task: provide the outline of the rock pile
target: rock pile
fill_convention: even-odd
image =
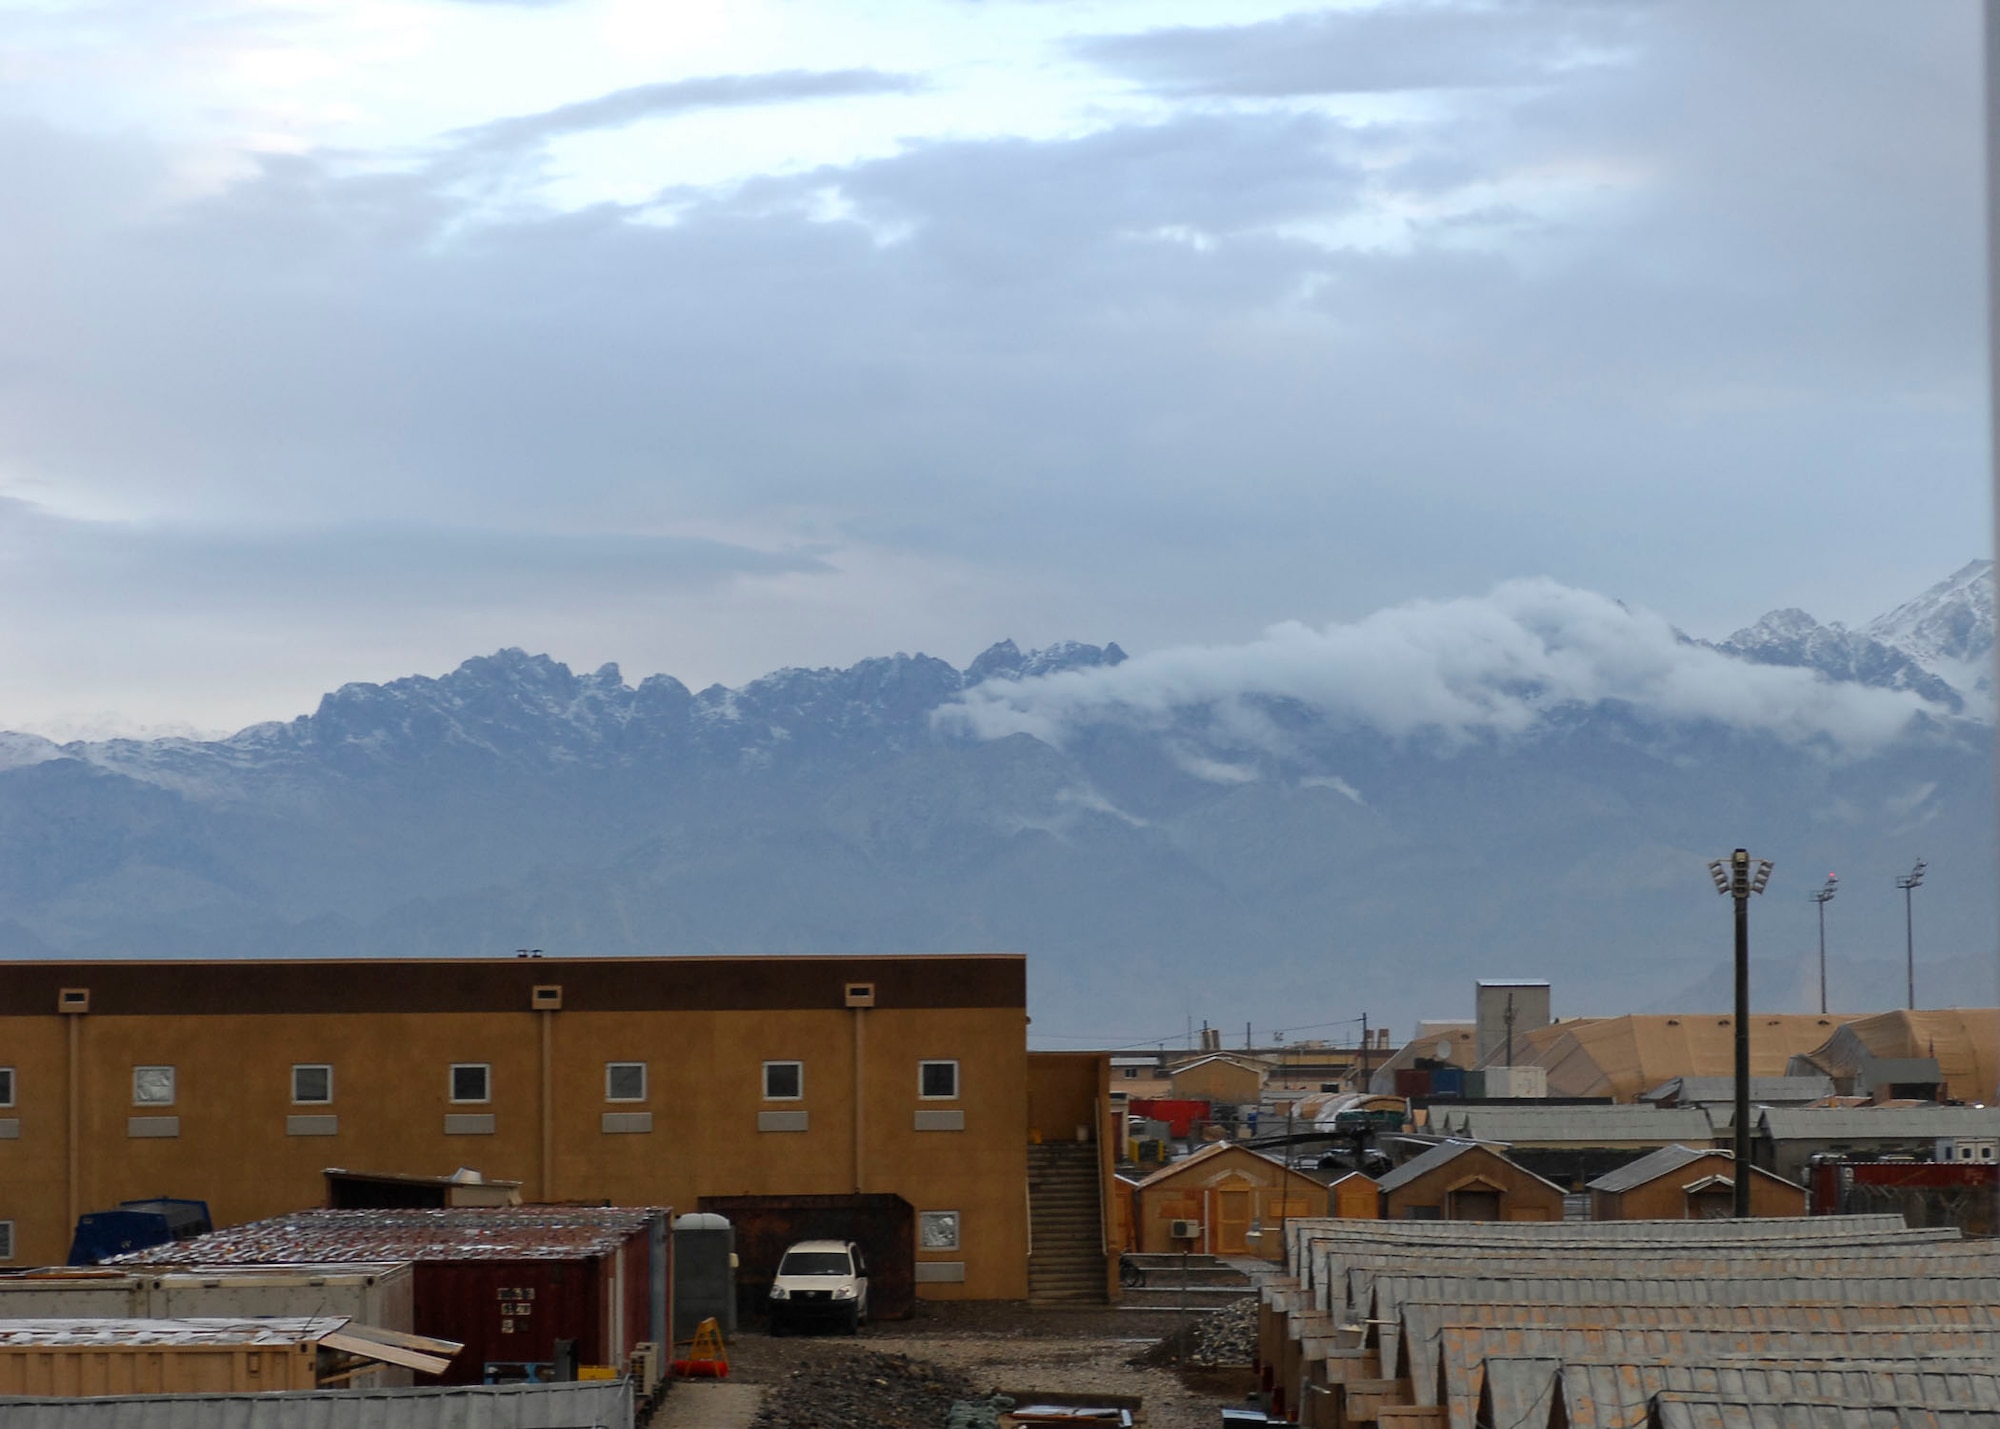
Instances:
[[[904,1356],[863,1352],[796,1368],[770,1392],[753,1424],[753,1429],[936,1429],[945,1424],[954,1404],[976,1397],[970,1382],[951,1371]]]
[[[1194,1316],[1183,1325],[1133,1358],[1132,1364],[1158,1368],[1181,1366],[1207,1368],[1250,1365],[1255,1355],[1257,1327],[1257,1305],[1254,1297],[1245,1296],[1225,1308]]]

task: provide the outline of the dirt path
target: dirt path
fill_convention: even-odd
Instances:
[[[1134,1366],[1128,1362],[1174,1327],[1173,1315],[1102,1311],[1035,1311],[1019,1304],[925,1302],[916,1321],[871,1325],[854,1337],[836,1335],[772,1339],[757,1328],[741,1331],[730,1345],[732,1385],[777,1387],[806,1380],[837,1400],[841,1398],[839,1369],[850,1361],[859,1379],[864,1352],[911,1358],[968,1381],[975,1391],[1102,1392],[1142,1397],[1150,1429],[1214,1429],[1220,1406],[1237,1402],[1240,1387],[1229,1393],[1191,1388],[1171,1369]],[[658,1423],[678,1429],[725,1429],[725,1424],[663,1418]]]

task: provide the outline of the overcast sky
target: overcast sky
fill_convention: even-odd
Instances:
[[[0,11],[0,727],[54,732],[232,726],[302,712],[338,683],[442,670],[504,644],[701,683],[918,648],[961,664],[995,638],[1117,640],[1129,650],[1254,641],[1274,623],[1355,621],[1384,606],[1541,576],[1643,607],[1715,637],[1781,604],[1858,623],[1987,551],[1977,13],[1972,0],[1293,4],[1248,0],[263,0],[17,0]]]

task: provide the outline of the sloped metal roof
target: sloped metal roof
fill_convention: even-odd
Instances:
[[[1435,1382],[1440,1334],[1444,1326],[1501,1325],[1635,1329],[1728,1329],[1774,1331],[1922,1330],[1937,1336],[1943,1344],[1967,1348],[1989,1341],[1957,1334],[1971,1329],[1987,1337],[2000,1336],[2000,1307],[1985,1303],[1942,1305],[1792,1303],[1745,1306],[1717,1305],[1572,1305],[1523,1303],[1481,1304],[1405,1301],[1398,1308],[1401,1332],[1396,1357],[1384,1356],[1384,1373]]]
[[[1926,1106],[1922,1107],[1826,1108],[1765,1107],[1760,1118],[1761,1133],[1780,1141],[1807,1140],[1933,1139],[1939,1137],[2000,1137],[2000,1107]]]
[[[1731,1153],[1714,1147],[1696,1147],[1674,1144],[1659,1149],[1587,1183],[1587,1190],[1621,1194],[1707,1157],[1718,1156],[1733,1160]]]
[[[2000,1410],[1977,1407],[1956,1407],[1782,1403],[1747,1403],[1664,1393],[1653,1396],[1645,1422],[1649,1429],[1996,1429],[2000,1424]]]
[[[315,1343],[347,1324],[346,1316],[322,1317],[205,1317],[162,1319],[126,1318],[45,1318],[0,1320],[0,1345],[12,1347],[76,1347],[115,1348],[141,1345],[273,1348]]]
[[[304,1210],[113,1258],[109,1265],[162,1265],[301,1264],[368,1261],[563,1260],[591,1258],[611,1253],[663,1212],[649,1209],[526,1206],[428,1209]]]
[[[626,1382],[613,1381],[539,1385],[438,1387],[244,1394],[203,1394],[64,1399],[0,1398],[0,1419],[11,1429],[633,1429],[632,1393]]]
[[[1374,1281],[1371,1303],[1346,1310],[1349,1317],[1371,1323],[1378,1334],[1384,1363],[1395,1363],[1402,1329],[1397,1307],[1406,1299],[1552,1303],[1591,1306],[1667,1304],[1781,1305],[1814,1301],[1875,1304],[1966,1303],[2000,1300],[2000,1277],[1929,1277],[1846,1280],[1835,1282],[1799,1277],[1735,1280],[1702,1277],[1676,1280],[1643,1278],[1618,1280],[1552,1276],[1505,1279],[1381,1277]]]
[[[1466,1106],[1446,1112],[1442,1129],[1444,1134],[1511,1143],[1598,1145],[1704,1142],[1714,1138],[1708,1114],[1700,1107],[1662,1109],[1649,1105],[1525,1105]]]
[[[1788,1358],[1781,1360],[1722,1359],[1706,1363],[1564,1360],[1555,1374],[1569,1429],[1623,1429],[1641,1420],[1653,1395],[1668,1392],[1753,1404],[1810,1403],[2000,1409],[2000,1369],[1988,1358],[1925,1356],[1893,1358]],[[1488,1360],[1486,1370],[1490,1380],[1499,1362]]]
[[[1642,1093],[1638,1099],[1644,1102],[1656,1102],[1671,1098],[1683,1105],[1727,1105],[1733,1103],[1735,1092],[1734,1076],[1680,1076]],[[1835,1088],[1830,1076],[1814,1075],[1755,1077],[1750,1078],[1749,1097],[1753,1104],[1806,1104],[1834,1094]]]

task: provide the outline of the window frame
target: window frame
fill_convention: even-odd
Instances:
[[[962,1090],[959,1059],[953,1058],[920,1059],[918,1066],[918,1094],[921,1101],[960,1101]],[[952,1090],[947,1094],[938,1094],[925,1091],[926,1073],[931,1067],[948,1066],[951,1070]]]
[[[605,1066],[605,1098],[606,1103],[627,1104],[645,1103],[649,1100],[650,1086],[648,1064],[644,1061],[606,1061]],[[639,1090],[637,1095],[629,1096],[614,1095],[613,1073],[621,1069],[637,1069],[639,1077]]]
[[[448,1091],[450,1103],[454,1105],[490,1105],[493,1099],[492,1095],[493,1089],[492,1064],[487,1062],[473,1063],[450,1063],[448,1075]],[[483,1094],[476,1097],[462,1097],[458,1095],[458,1075],[461,1070],[478,1069],[482,1075]]]
[[[953,1210],[918,1211],[918,1251],[923,1252],[941,1253],[962,1251],[963,1224],[961,1211]],[[927,1244],[925,1228],[927,1223],[932,1224],[945,1217],[949,1218],[951,1233],[949,1244]]]
[[[0,1220],[0,1262],[14,1262],[17,1258],[17,1226],[13,1219]]]
[[[762,1062],[761,1083],[762,1100],[768,1102],[800,1102],[804,1100],[804,1061],[799,1059],[767,1059]],[[774,1094],[771,1089],[771,1074],[774,1068],[793,1068],[796,1075],[796,1090],[790,1094]]]
[[[17,1069],[13,1066],[0,1067],[0,1086],[4,1086],[4,1091],[0,1091],[0,1108],[11,1109],[16,1106],[18,1075]]]
[[[308,1063],[291,1065],[291,1104],[297,1106],[328,1106],[333,1104],[335,1096],[335,1074],[333,1064]],[[299,1073],[310,1071],[324,1071],[326,1077],[324,1098],[311,1099],[303,1098],[299,1095]]]
[[[178,1099],[178,1078],[176,1066],[169,1064],[134,1064],[132,1068],[131,1094],[133,1106],[147,1107],[175,1106]],[[140,1078],[142,1073],[164,1071],[167,1075],[167,1096],[163,1099],[142,1098],[140,1094]]]

